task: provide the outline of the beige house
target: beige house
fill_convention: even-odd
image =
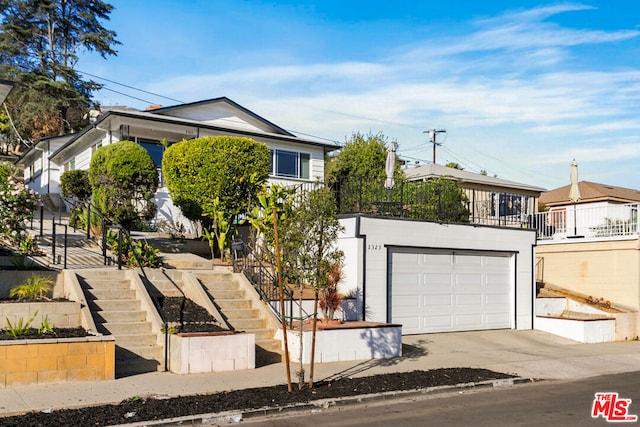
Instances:
[[[537,212],[538,198],[544,189],[539,187],[457,169],[435,164],[429,164],[410,168],[404,170],[405,175],[409,181],[424,181],[441,177],[449,178],[457,181],[465,191],[469,200],[469,209],[472,223],[480,224],[499,225],[522,226],[528,223],[530,216]]]
[[[626,312],[635,314],[627,325],[616,322],[616,339],[632,339],[640,333],[640,320],[637,315],[640,310],[640,247],[638,210],[640,206],[640,191],[632,189],[582,181],[578,185],[581,197],[574,205],[569,199],[569,185],[543,193],[540,197],[540,202],[548,207],[548,211],[537,214],[537,223],[546,225],[543,234],[539,233],[536,251],[536,280],[551,286],[565,289],[580,296],[603,302]]]

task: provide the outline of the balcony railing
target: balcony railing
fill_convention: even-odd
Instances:
[[[411,182],[398,179],[392,189],[385,188],[385,176],[374,177],[353,177],[331,185],[339,214],[360,213],[377,216],[405,218],[457,223],[468,223],[507,227],[528,228],[528,219],[535,205],[535,198],[526,195],[501,193],[493,191],[457,189],[461,192],[455,196],[451,186],[431,185],[425,182]],[[320,183],[302,183],[294,186],[300,195],[324,184]]]
[[[640,204],[605,205],[592,207],[578,204],[559,208],[555,208],[547,212],[538,213],[531,217],[529,227],[537,230],[537,236],[539,240],[556,240],[578,238],[601,239],[611,239],[637,237],[640,230],[638,212],[640,208]]]

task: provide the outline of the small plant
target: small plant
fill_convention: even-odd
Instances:
[[[179,330],[178,327],[174,326],[172,326],[162,325],[161,330],[162,333],[166,333],[165,332],[171,335],[176,334],[180,331]]]
[[[46,295],[50,292],[53,281],[51,278],[44,276],[37,276],[33,273],[30,278],[27,279],[21,284],[10,289],[10,297],[17,297],[19,301],[25,299],[30,300],[50,300]]]
[[[161,259],[159,255],[159,249],[155,248],[145,240],[146,241],[134,241],[127,255],[127,265],[130,267],[135,267],[140,264],[144,267],[158,267],[161,263]]]
[[[55,334],[55,324],[49,321],[48,316],[49,315],[46,315],[43,321],[41,326],[38,330],[39,335],[40,334]]]
[[[21,317],[15,325],[12,325],[9,319],[7,317],[6,320],[7,326],[6,331],[8,335],[14,338],[28,334],[30,330],[31,324],[35,319],[38,313],[37,309],[33,316],[25,323],[23,318]]]
[[[338,290],[338,285],[342,278],[342,269],[340,263],[334,263],[327,275],[326,285],[323,289],[321,299],[318,301],[325,320],[334,320],[335,311],[342,305],[343,297]]]

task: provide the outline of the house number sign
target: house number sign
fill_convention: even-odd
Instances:
[[[368,250],[373,251],[381,251],[383,247],[383,245],[377,244],[368,244],[367,247]]]

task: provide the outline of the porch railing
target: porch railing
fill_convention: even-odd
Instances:
[[[579,204],[558,208],[553,208],[549,211],[538,213],[530,217],[528,227],[537,230],[537,236],[539,240],[555,240],[569,238],[611,239],[635,237],[639,237],[640,225],[638,213],[640,209],[640,204],[634,204],[604,205],[591,207]]]

